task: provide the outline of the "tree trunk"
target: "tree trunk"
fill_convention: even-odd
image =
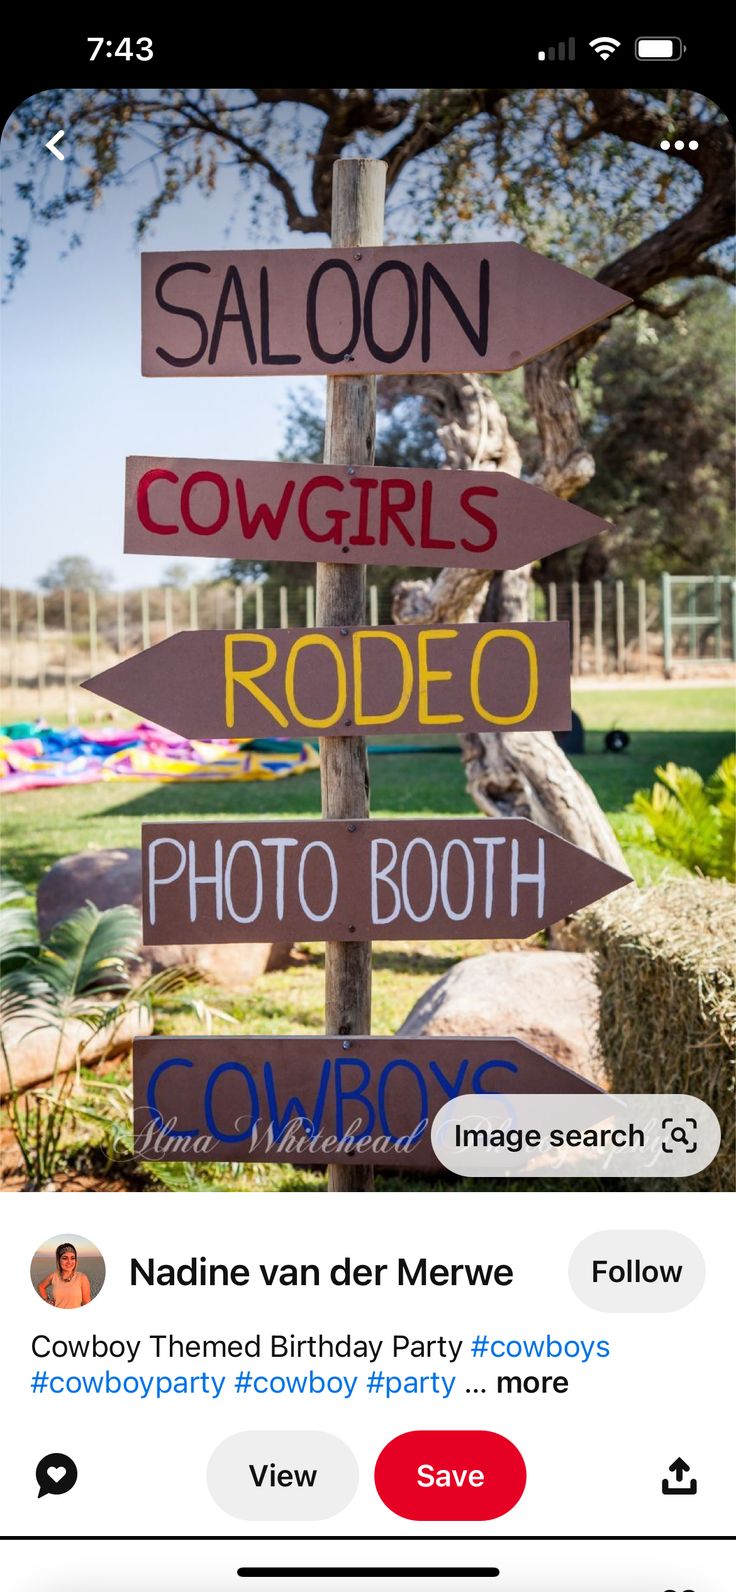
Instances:
[[[520,732],[510,733],[482,734],[461,736],[462,757],[465,766],[468,789],[478,807],[492,817],[522,817],[530,819],[624,872],[628,871],[620,846],[591,789],[575,769],[550,732]]]
[[[590,787],[574,768],[550,732],[489,732],[459,737],[469,793],[481,811],[493,817],[527,817],[625,872],[626,867],[621,848]],[[383,404],[412,393],[421,396],[438,420],[438,434],[447,455],[449,469],[499,469],[520,477],[522,460],[492,391],[473,375],[414,377],[383,383]],[[436,579],[398,582],[394,592],[393,617],[397,623],[421,623],[474,621],[517,623],[528,620],[531,565],[490,575],[487,570],[442,570]],[[536,483],[567,498],[593,474],[593,458],[580,444],[577,416],[572,391],[551,369],[538,371],[533,385],[545,458]],[[562,419],[556,410],[550,388],[555,382],[562,391]]]

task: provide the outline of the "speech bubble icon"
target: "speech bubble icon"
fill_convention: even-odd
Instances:
[[[60,1496],[71,1490],[76,1483],[78,1475],[77,1466],[69,1456],[62,1453],[49,1453],[40,1460],[36,1468],[36,1477],[39,1487],[39,1498],[49,1494]]]

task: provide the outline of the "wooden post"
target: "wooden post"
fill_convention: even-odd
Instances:
[[[17,593],[15,589],[9,589],[9,633],[10,655],[10,700],[11,716],[15,717],[17,709],[18,663],[17,652],[18,642]]]
[[[602,617],[602,584],[601,580],[595,580],[593,584],[594,608],[594,665],[596,674],[601,676],[604,672]]]
[[[378,625],[378,590],[376,585],[372,584],[369,589],[370,624],[374,627]]]
[[[306,589],[306,624],[307,628],[314,628],[315,620],[315,591],[313,586],[309,585]]]
[[[119,591],[117,595],[117,650],[120,657],[125,656],[125,595],[123,591]]]
[[[714,593],[714,611],[716,624],[715,633],[715,655],[717,660],[723,660],[723,633],[722,610],[723,606],[722,595],[722,578],[720,574],[716,574],[713,581]]]
[[[242,585],[238,582],[235,586],[234,598],[235,604],[235,628],[239,633],[243,628],[243,605],[244,597]]]
[[[663,667],[665,678],[670,678],[672,667],[672,618],[671,595],[671,576],[665,572],[661,576],[661,618],[663,634]]]
[[[625,611],[624,600],[625,596],[623,580],[617,579],[615,588],[616,598],[616,654],[617,672],[625,673]]]
[[[647,588],[645,578],[640,578],[638,582],[638,634],[639,668],[641,672],[646,672],[647,660]]]
[[[332,226],[331,239],[333,247],[354,250],[358,257],[362,248],[382,245],[386,163],[352,158],[333,165]],[[375,450],[376,378],[346,374],[328,378],[324,463],[358,467],[372,464]],[[371,981],[372,945],[368,942],[336,942],[325,946],[325,1033],[346,1036],[370,1034],[371,1023]],[[369,774],[365,737],[320,738],[322,817],[351,820],[369,817]],[[316,571],[316,626],[356,627],[365,624],[366,598],[366,566],[346,564],[318,564]],[[357,1162],[355,1166],[330,1166],[327,1185],[331,1191],[367,1191],[373,1188],[373,1169]],[[341,1041],[348,1056],[352,1045],[349,1036]]]
[[[579,677],[581,668],[581,642],[580,619],[580,587],[579,582],[573,580],[571,593],[572,599],[572,676]]]
[[[288,589],[282,585],[279,589],[279,623],[282,628],[288,628]]]
[[[690,581],[687,592],[687,610],[689,619],[688,630],[689,644],[688,649],[690,659],[696,657],[698,644],[697,627],[697,614],[696,593],[694,585]]]
[[[42,716],[43,703],[45,692],[45,634],[44,601],[43,592],[38,592],[37,597],[37,630],[38,652],[37,680],[38,694],[38,708],[39,716]]]
[[[255,628],[259,630],[264,629],[264,605],[263,586],[260,582],[256,587],[255,594],[255,611],[256,615]]]
[[[548,592],[548,616],[550,621],[557,621],[557,583],[553,581],[549,583]]]
[[[64,588],[64,621],[65,643],[65,710],[67,721],[71,723],[72,715],[71,699],[72,677],[72,615],[71,592],[70,588]]]

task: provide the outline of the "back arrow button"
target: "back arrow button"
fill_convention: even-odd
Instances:
[[[62,129],[53,136],[44,146],[60,161],[64,161],[65,157],[63,153],[56,147],[61,139],[65,136],[65,130]]]

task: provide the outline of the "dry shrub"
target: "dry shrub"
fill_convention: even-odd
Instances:
[[[627,889],[587,909],[575,919],[575,944],[594,950],[600,994],[599,1048],[613,1093],[689,1093],[708,1102],[719,1118],[723,1137],[718,1158],[705,1172],[681,1185],[689,1190],[734,1188],[734,1041],[736,1037],[736,890],[724,880],[669,878],[646,890]]]

